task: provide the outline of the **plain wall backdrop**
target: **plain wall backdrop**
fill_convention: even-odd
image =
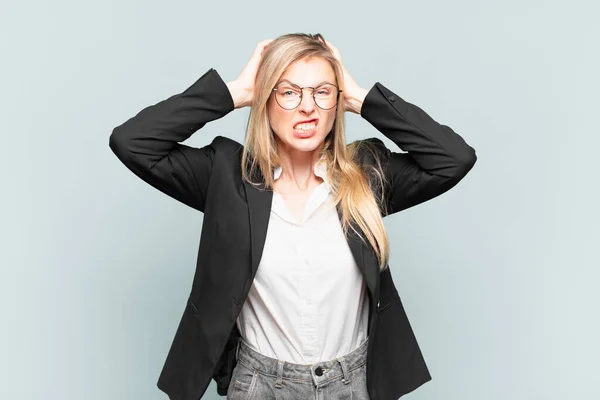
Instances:
[[[107,145],[112,129],[141,110],[187,88],[213,66],[226,81],[236,79],[259,41],[290,32],[321,33],[339,49],[348,72],[367,90],[377,81],[455,130],[477,151],[478,163],[462,182],[440,197],[385,219],[392,247],[390,268],[434,380],[405,397],[409,400],[599,399],[597,374],[600,357],[600,261],[598,149],[600,145],[598,124],[600,55],[597,1],[479,0],[280,2],[124,1],[59,1],[3,2],[0,17],[0,114],[2,187],[0,233],[0,398],[15,400],[158,400],[168,398],[155,387],[191,287],[203,215],[146,185],[119,162]],[[243,141],[248,109],[237,110],[197,132],[186,144],[203,147],[219,134]],[[378,136],[394,151],[400,150],[358,115],[347,114],[347,140]],[[204,398],[221,400],[212,381]]]

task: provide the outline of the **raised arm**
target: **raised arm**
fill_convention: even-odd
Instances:
[[[385,176],[388,183],[386,199],[387,215],[403,210],[433,198],[445,192],[454,186],[471,170],[477,159],[474,149],[465,142],[463,138],[446,125],[439,124],[420,108],[405,101],[381,84],[376,82],[367,95],[361,109],[361,116],[407,153],[391,152],[380,139],[371,140],[381,157]]]
[[[181,93],[172,96],[154,105],[145,108],[136,115],[114,129],[109,139],[109,146],[122,163],[144,181],[166,194],[199,211],[203,211],[214,152],[214,142],[202,148],[195,148],[180,144],[207,123],[222,117],[234,109],[232,97],[225,83],[214,69],[210,69],[191,86]]]
[[[344,75],[344,106],[347,111],[358,113],[406,153],[393,152],[388,149],[381,140],[374,138],[366,140],[378,153],[382,162],[383,172],[388,184],[385,191],[386,215],[392,214],[438,196],[453,187],[471,170],[477,159],[474,149],[465,142],[463,138],[447,126],[438,123],[420,108],[407,102],[378,82],[368,91],[358,86],[343,65],[339,51],[331,43],[327,43],[342,67]]]
[[[268,39],[258,43],[249,61],[238,78],[226,84],[214,69],[210,69],[191,86],[183,92],[144,109],[121,125],[114,128],[109,141],[109,146],[121,161],[140,178],[162,192],[200,211],[204,211],[206,195],[215,152],[222,137],[216,137],[211,144],[201,148],[195,148],[180,144],[207,123],[222,117],[234,109],[252,105],[255,75],[264,49],[273,39]]]

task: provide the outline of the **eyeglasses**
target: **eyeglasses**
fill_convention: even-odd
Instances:
[[[310,87],[300,87],[291,83],[283,81],[272,89],[275,93],[275,98],[278,105],[283,109],[290,110],[297,108],[301,103],[304,89],[312,89],[312,96],[317,106],[322,109],[327,110],[334,108],[338,104],[339,95],[342,91],[336,85],[330,84],[325,84],[321,85],[316,88]]]

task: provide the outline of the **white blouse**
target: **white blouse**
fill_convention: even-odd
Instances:
[[[324,180],[311,194],[307,201],[301,223],[296,220],[286,206],[280,194],[274,192],[270,217],[264,250],[257,272],[247,298],[237,319],[237,325],[242,337],[252,348],[265,356],[298,364],[308,364],[335,359],[354,350],[367,339],[369,303],[365,281],[353,257],[344,235],[326,177],[326,165],[323,158],[315,164],[314,173]],[[280,177],[283,168],[279,167],[274,170],[274,179]]]

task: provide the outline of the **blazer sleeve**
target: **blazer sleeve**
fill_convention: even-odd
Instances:
[[[225,116],[234,109],[233,99],[226,85],[214,69],[210,69],[191,86],[181,93],[172,96],[156,104],[147,107],[119,126],[115,127],[109,139],[110,148],[122,163],[136,175],[155,188],[181,202],[200,211],[204,211],[205,199],[218,137],[210,144],[200,149],[180,144],[207,123]]]
[[[397,145],[404,153],[390,151],[379,138],[367,140],[377,149],[387,184],[384,191],[384,215],[389,215],[429,200],[447,191],[454,186],[471,170],[477,159],[474,149],[466,143],[464,139],[449,127],[438,123],[420,108],[407,102],[378,82],[368,92],[361,109],[361,116]]]

